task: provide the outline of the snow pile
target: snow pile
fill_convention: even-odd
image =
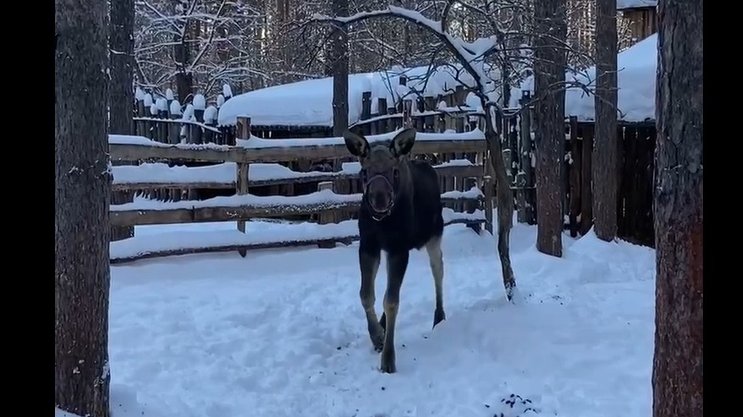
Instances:
[[[630,122],[641,122],[655,119],[655,93],[657,61],[657,34],[654,34],[618,54],[618,113],[619,120]],[[571,88],[566,91],[565,116],[577,116],[579,121],[593,121],[595,117],[593,92],[596,86],[595,67],[591,67],[585,71],[577,74],[567,73],[566,78],[567,83],[576,81],[588,86],[590,95],[580,88]],[[533,78],[529,78],[522,86],[523,89],[533,91]]]
[[[193,99],[193,106],[195,110],[205,110],[206,106],[206,100],[203,94],[196,94]]]
[[[332,77],[328,77],[275,86],[244,93],[233,97],[220,106],[219,112],[218,125],[235,125],[238,116],[250,116],[252,125],[283,125],[332,126]],[[453,92],[457,85],[474,86],[473,78],[458,65],[448,65],[432,68],[425,66],[403,69],[398,67],[387,71],[353,74],[349,74],[349,123],[353,124],[360,120],[362,108],[362,92],[371,91],[373,114],[378,111],[378,98],[386,98],[388,107],[392,107],[401,98],[417,98],[413,91],[421,92],[425,96],[434,96]],[[512,102],[516,103],[520,94],[520,90],[512,89]],[[405,86],[400,85],[401,75],[408,79]],[[472,111],[479,109],[479,101],[476,106]],[[497,77],[497,73],[493,73],[492,77]]]
[[[652,405],[651,381],[654,329],[655,251],[623,242],[601,242],[592,232],[576,241],[563,234],[564,256],[556,259],[535,250],[536,227],[515,224],[511,234],[511,258],[523,301],[511,305],[505,299],[494,237],[457,225],[445,228],[443,243],[445,268],[444,289],[447,320],[431,330],[435,296],[426,251],[412,251],[402,292],[395,339],[398,373],[391,375],[378,372],[380,355],[373,351],[359,299],[358,243],[333,249],[301,248],[248,251],[246,259],[233,252],[161,258],[111,266],[109,341],[112,383],[122,399],[112,404],[113,417],[130,417],[117,411],[117,405],[145,416],[218,416],[222,417],[253,416],[389,416],[619,417],[651,415]],[[176,239],[178,234],[235,231],[235,221],[226,223],[136,227],[135,236]],[[279,234],[286,224],[248,221],[245,236],[254,239]],[[376,281],[376,311],[380,314],[387,277],[383,258]]]
[[[113,184],[169,183],[211,183],[234,184],[236,180],[236,163],[231,162],[211,165],[192,167],[177,165],[172,167],[165,163],[143,163],[139,165],[125,165],[112,167],[113,177]],[[353,173],[358,173],[359,167],[353,172],[345,171],[337,173],[314,171],[301,172],[292,170],[287,167],[277,163],[254,163],[249,165],[249,181],[266,181],[282,179],[291,179],[323,177]]]
[[[658,2],[657,0],[617,0],[617,10],[622,10],[635,8],[656,7]]]
[[[286,147],[297,147],[328,146],[332,145],[343,146],[345,151],[344,139],[340,137],[318,138],[273,139],[265,139],[253,136],[249,140],[237,139],[235,145],[251,149],[261,148]],[[439,133],[430,133],[420,132],[416,133],[416,143],[424,141],[447,140],[458,140],[485,141],[484,133],[480,129],[475,129],[471,131],[460,133],[451,132]],[[369,143],[383,141],[389,141],[398,133],[403,129],[399,129],[395,131],[382,134],[365,136]]]

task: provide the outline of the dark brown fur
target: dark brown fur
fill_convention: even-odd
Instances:
[[[435,284],[436,302],[433,326],[445,319],[443,304],[443,262],[441,248],[441,239],[444,225],[438,175],[429,163],[421,160],[411,161],[408,156],[414,144],[416,131],[410,128],[399,132],[390,142],[376,142],[370,145],[365,138],[349,131],[344,134],[345,143],[350,153],[358,157],[362,167],[361,176],[364,186],[364,193],[358,221],[360,236],[359,259],[361,274],[360,298],[367,318],[369,334],[376,351],[381,352],[381,371],[389,373],[396,372],[394,341],[394,330],[398,310],[400,289],[407,268],[410,250],[426,247]],[[383,249],[387,254],[387,269],[388,281],[384,299],[384,313],[379,321],[376,317],[374,283]]]

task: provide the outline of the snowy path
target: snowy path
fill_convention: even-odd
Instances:
[[[565,236],[565,257],[560,259],[539,254],[534,247],[535,228],[516,224],[512,234],[512,261],[523,300],[518,306],[505,303],[493,237],[478,236],[463,226],[448,227],[444,238],[446,320],[432,332],[433,286],[425,251],[413,253],[402,291],[396,338],[398,374],[389,375],[378,372],[379,356],[372,349],[358,295],[357,245],[329,250],[308,249],[250,251],[245,259],[234,253],[181,256],[112,266],[110,318],[110,347],[113,417],[146,416],[208,417],[267,416],[390,416],[503,416],[640,417],[650,416],[654,302],[654,251],[625,243],[600,243],[592,234],[578,241]],[[512,393],[530,399],[533,411],[500,403]],[[382,266],[377,281],[377,305],[380,312],[387,274]]]

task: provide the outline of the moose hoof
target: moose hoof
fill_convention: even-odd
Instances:
[[[378,352],[382,352],[384,344],[383,339],[384,341],[384,337],[383,335],[375,339],[374,337],[372,340],[372,344],[373,342],[375,352],[380,353]]]
[[[380,370],[384,373],[396,373],[395,357],[394,352],[385,354],[385,352],[382,353]]]
[[[376,352],[381,352],[383,348],[385,335],[385,331],[383,328],[376,326],[370,326],[369,331],[370,339],[373,345]]]
[[[436,310],[434,315],[433,324],[433,328],[435,328],[437,324],[438,324],[446,319],[446,316],[444,310]]]

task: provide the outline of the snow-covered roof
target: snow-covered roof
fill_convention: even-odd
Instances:
[[[657,52],[657,45],[658,35],[654,34],[618,54],[617,61],[618,75],[617,73],[619,119],[628,122],[637,122],[655,119]],[[588,96],[579,90],[574,89],[566,91],[566,115],[574,115],[585,120],[594,120],[594,96]],[[591,67],[587,74],[591,81],[595,80],[595,68]],[[595,81],[591,84],[595,87]]]
[[[638,8],[655,7],[657,6],[657,0],[617,0],[617,10],[621,10]]]
[[[617,58],[618,76],[618,104],[619,110],[618,119],[627,122],[640,122],[655,119],[655,103],[657,56],[657,34],[654,34],[619,53]],[[567,89],[565,97],[565,116],[577,116],[579,121],[591,121],[595,120],[594,103],[594,94],[588,94],[581,88],[575,87]],[[565,75],[567,81],[578,81],[587,86],[592,93],[595,88],[595,67],[592,67],[578,74],[569,73]],[[529,78],[523,85],[523,89],[533,91],[533,79]]]
[[[333,126],[332,103],[332,77],[319,79],[313,79],[256,90],[238,95],[225,102],[219,109],[218,125],[235,125],[238,116],[251,116],[251,125],[278,126]],[[387,71],[350,74],[348,98],[349,110],[349,123],[354,123],[360,120],[362,109],[362,93],[368,91],[372,92],[371,113],[377,114],[378,98],[386,98],[388,106],[392,106],[399,97],[409,94],[411,89],[435,96],[453,90],[458,85],[475,85],[473,80],[466,72],[459,73],[455,66],[440,66],[427,78],[428,66],[404,69],[397,67]],[[407,87],[398,85],[401,74],[408,78]],[[519,99],[516,93],[511,96]]]

